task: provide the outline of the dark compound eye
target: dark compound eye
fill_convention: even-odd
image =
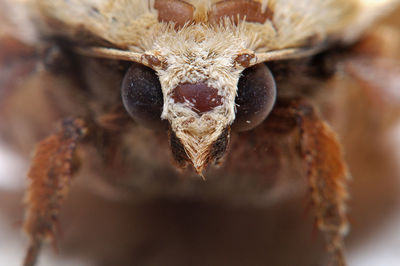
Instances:
[[[124,106],[133,119],[137,122],[147,127],[155,129],[160,129],[166,127],[167,123],[160,118],[163,106],[163,96],[159,80],[154,70],[140,64],[135,63],[129,68],[124,77],[122,84],[121,93]]]
[[[258,64],[243,71],[242,76],[239,80],[238,85],[238,94],[235,100],[237,107],[237,111],[235,120],[232,126],[233,130],[242,131],[250,130],[258,125],[265,119],[272,109],[276,98],[276,86],[272,74],[266,65],[262,64]]]

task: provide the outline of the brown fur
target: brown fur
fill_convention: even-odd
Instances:
[[[46,240],[50,240],[55,244],[55,238],[57,234],[58,217],[61,205],[68,193],[73,173],[73,157],[78,141],[82,138],[85,133],[83,121],[79,120],[64,119],[63,128],[59,133],[50,136],[38,144],[35,154],[33,158],[31,167],[28,173],[28,177],[31,182],[27,191],[25,201],[27,205],[27,209],[24,226],[24,230],[30,237],[30,246],[23,265],[27,266],[34,265],[40,248],[41,242]]]

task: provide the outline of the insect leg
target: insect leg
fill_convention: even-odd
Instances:
[[[314,208],[314,213],[317,227],[325,236],[328,251],[331,255],[330,265],[340,266],[345,265],[343,239],[348,230],[348,223],[346,215],[346,200],[348,196],[346,185],[349,175],[346,165],[344,161],[341,146],[336,135],[330,127],[320,118],[315,110],[310,104],[299,101],[295,101],[290,104],[291,112],[296,118],[298,126],[300,130],[300,149],[305,163],[305,167],[311,193],[311,198]]]
[[[67,196],[73,172],[73,160],[74,152],[78,143],[85,135],[86,129],[82,120],[68,118],[63,121],[62,128],[59,132],[49,136],[38,144],[28,174],[30,184],[25,197],[27,208],[24,225],[24,229],[30,238],[30,242],[23,266],[30,266],[35,264],[42,242],[48,240],[55,242],[55,236],[57,232],[57,223],[60,206],[65,198]]]

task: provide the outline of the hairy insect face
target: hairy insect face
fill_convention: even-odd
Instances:
[[[348,14],[356,14],[357,4],[340,0],[323,2],[267,1],[249,0],[227,1],[187,1],[165,0],[105,3],[101,2],[94,4],[85,3],[78,8],[79,4],[60,1],[38,1],[38,10],[47,21],[47,29],[67,36],[82,31],[92,36],[98,37],[112,49],[101,47],[76,47],[80,52],[87,55],[132,61],[150,67],[153,71],[134,65],[126,74],[122,87],[122,100],[129,114],[138,122],[148,127],[164,127],[163,122],[157,119],[158,115],[169,124],[171,148],[175,160],[181,168],[189,162],[199,174],[211,163],[222,157],[228,144],[231,127],[240,131],[252,129],[263,121],[271,110],[275,99],[275,85],[272,76],[266,68],[258,67],[256,71],[242,72],[247,68],[266,61],[302,57],[315,53],[323,46],[326,36],[331,35],[338,39],[346,35],[347,27],[354,17]],[[71,17],[64,9],[76,14],[87,13],[89,17],[85,20],[79,16]],[[236,114],[238,118],[234,125]]]
[[[0,128],[10,138],[22,143],[26,134],[13,134],[11,124],[31,124],[34,130],[39,128],[41,141],[37,145],[28,175],[31,182],[26,194],[27,208],[24,229],[31,238],[24,265],[34,265],[43,241],[56,239],[58,213],[76,171],[75,157],[81,157],[81,175],[89,177],[90,186],[117,196],[134,191],[153,196],[165,195],[231,202],[247,200],[274,203],[286,195],[308,191],[318,229],[323,233],[330,258],[330,265],[345,265],[343,239],[348,227],[346,202],[348,197],[347,184],[349,173],[340,141],[334,130],[336,109],[345,110],[341,105],[359,98],[358,94],[379,95],[391,78],[381,78],[382,82],[372,82],[366,74],[378,72],[360,67],[364,60],[377,69],[380,53],[372,51],[374,60],[368,51],[370,45],[358,49],[356,42],[374,19],[398,4],[398,0],[179,0],[68,0],[0,0],[0,5],[12,11],[17,4],[21,13],[8,15],[0,7],[0,14],[26,31],[4,28],[21,42],[21,47],[1,43],[0,63],[15,76],[6,79],[0,74],[0,119],[7,121]],[[39,111],[24,106],[25,119],[19,119],[20,97],[31,98],[33,94]],[[183,168],[189,165],[195,169],[195,178],[178,179],[185,171],[177,172],[176,167]],[[200,184],[199,178],[210,164],[219,164],[225,155],[224,165],[206,172],[209,182]],[[62,126],[55,132],[43,132],[56,120],[63,120]],[[11,66],[7,66],[8,49],[17,60]],[[357,92],[351,91],[357,83],[369,85]],[[336,72],[342,73],[343,82],[336,80]],[[388,75],[397,76],[398,72],[388,70]],[[22,85],[14,80],[21,75]]]
[[[158,71],[165,101],[163,109],[162,118],[169,121],[171,129],[182,144],[190,161],[199,174],[210,160],[213,143],[218,139],[224,130],[229,128],[235,118],[235,100],[238,80],[243,67],[234,64],[234,59],[244,48],[239,37],[233,39],[231,45],[223,47],[218,47],[218,38],[213,38],[213,29],[206,33],[199,26],[189,27],[185,34],[178,34],[184,40],[177,40],[181,46],[177,49],[172,46],[173,41],[178,37],[173,35],[164,37],[160,41],[164,46],[160,48],[160,44],[156,44],[161,55],[166,58],[167,67]]]
[[[197,172],[201,173],[206,166],[223,155],[229,140],[230,127],[234,121],[237,107],[242,114],[235,128],[247,131],[262,122],[272,108],[275,97],[275,85],[271,74],[265,66],[256,67],[257,71],[243,75],[243,70],[257,61],[253,51],[247,49],[251,42],[248,36],[244,35],[235,25],[212,27],[197,24],[188,26],[178,31],[172,28],[166,28],[166,32],[157,37],[151,52],[144,55],[145,60],[155,71],[154,73],[136,65],[130,68],[124,79],[122,91],[125,106],[134,119],[147,125],[151,124],[146,117],[153,116],[150,120],[154,121],[159,113],[160,93],[162,91],[163,103],[161,118],[169,122],[171,132],[170,137],[176,139],[171,146],[173,154],[178,154],[177,145],[186,152],[180,159],[176,156],[179,165],[192,164]],[[238,83],[241,76],[246,80],[240,83],[241,91],[238,102],[234,102],[238,95]],[[252,99],[260,101],[251,108],[247,106]],[[139,103],[144,96],[148,97],[146,102]],[[217,144],[219,152],[214,151]],[[253,91],[249,96],[246,91]],[[133,86],[139,89],[132,90]],[[251,115],[257,116],[252,119]],[[141,105],[144,109],[140,110]],[[140,76],[143,71],[143,77]]]

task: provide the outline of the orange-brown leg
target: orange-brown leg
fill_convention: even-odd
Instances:
[[[313,106],[303,101],[298,100],[294,100],[279,104],[274,112],[278,117],[281,113],[284,119],[288,117],[295,117],[297,126],[300,131],[300,149],[305,165],[306,174],[308,179],[313,207],[313,212],[315,216],[317,228],[324,234],[326,241],[328,251],[331,256],[329,265],[342,266],[346,265],[344,253],[343,239],[348,230],[348,223],[346,215],[346,201],[348,197],[347,189],[346,185],[349,175],[343,156],[341,146],[336,135],[327,123],[320,118]]]
[[[73,172],[73,160],[74,152],[78,143],[85,135],[86,129],[82,120],[78,119],[65,119],[62,125],[62,129],[58,132],[46,138],[37,145],[36,149],[28,175],[30,182],[25,198],[27,207],[24,225],[24,229],[30,238],[29,247],[23,265],[28,266],[34,265],[37,259],[40,248],[43,241],[49,240],[54,242],[57,231],[57,222],[61,203],[63,202],[68,193]]]

